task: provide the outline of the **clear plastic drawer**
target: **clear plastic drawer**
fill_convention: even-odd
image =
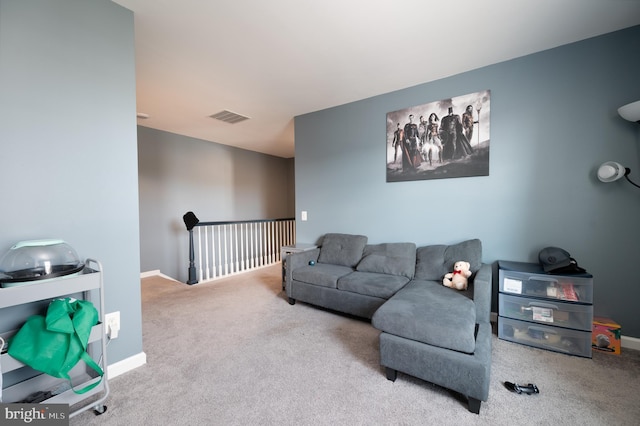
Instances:
[[[547,274],[536,264],[513,262],[499,262],[499,293],[504,293],[577,303],[592,304],[593,300],[593,279],[590,274],[562,275]]]
[[[592,357],[591,338],[591,331],[581,331],[557,327],[549,326],[506,318],[498,316],[498,338],[513,342],[566,354],[590,358]]]
[[[507,294],[499,294],[499,315],[504,317],[549,325],[562,327],[586,331],[591,331],[593,312],[592,306],[556,301],[543,300],[509,295]]]

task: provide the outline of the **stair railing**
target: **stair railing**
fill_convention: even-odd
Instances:
[[[185,222],[190,233],[190,259],[188,284],[192,284],[209,281],[271,265],[281,261],[281,247],[295,243],[295,218],[236,221],[208,222],[199,222],[193,213],[189,212],[184,216]]]

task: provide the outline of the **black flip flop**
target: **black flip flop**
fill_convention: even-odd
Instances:
[[[539,394],[539,390],[536,385],[530,383],[526,386],[519,385],[515,383],[509,382],[504,382],[504,386],[509,390],[516,393],[521,394]]]

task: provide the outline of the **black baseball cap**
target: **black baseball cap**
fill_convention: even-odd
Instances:
[[[548,272],[561,268],[569,266],[571,263],[571,256],[567,251],[557,247],[546,247],[539,252],[539,260],[545,271]]]
[[[558,247],[546,247],[539,252],[539,261],[546,273],[584,273],[585,271],[583,268],[579,267],[577,263],[566,250]]]

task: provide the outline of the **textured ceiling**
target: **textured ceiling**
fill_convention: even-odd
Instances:
[[[454,1],[406,0],[267,0],[112,0],[134,12],[135,26],[137,111],[149,115],[149,119],[138,119],[138,125],[286,158],[294,156],[293,118],[298,115],[390,92],[631,26],[640,24],[640,0],[458,0]],[[251,118],[234,124],[225,123],[209,116],[226,110]]]

